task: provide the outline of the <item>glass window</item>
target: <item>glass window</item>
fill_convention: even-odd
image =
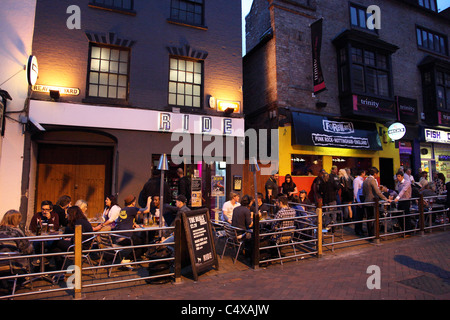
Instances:
[[[168,101],[169,105],[185,106],[199,108],[201,107],[202,71],[202,63],[197,61],[186,60],[182,58],[175,57],[171,57],[170,60]]]
[[[371,168],[372,167],[372,163],[371,158],[359,158],[349,157],[333,156],[332,159],[332,164],[337,166],[338,170],[340,169],[344,169],[348,168],[350,169],[353,176],[354,178],[356,175],[356,173],[358,169],[363,169],[367,170]]]
[[[113,48],[91,44],[91,48],[89,77],[88,90],[88,96],[95,97],[118,99],[127,100],[129,69],[129,50],[122,48]]]
[[[204,4],[203,0],[172,0],[171,3],[171,16],[170,14],[171,19],[177,20],[183,22],[194,25],[203,25],[203,18]]]
[[[447,55],[447,37],[444,36],[438,33],[433,31],[427,30],[421,27],[416,27],[417,39],[417,45],[422,48],[423,48],[442,54]]]
[[[322,156],[313,155],[309,155],[291,154],[291,175],[300,176],[317,176],[319,171],[323,168],[323,163]]]
[[[91,0],[91,4],[97,5],[102,7],[118,9],[127,10],[133,10],[134,3],[134,0]]]

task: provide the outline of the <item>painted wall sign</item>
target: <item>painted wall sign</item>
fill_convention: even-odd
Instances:
[[[402,139],[405,134],[406,134],[406,130],[405,126],[401,123],[397,122],[389,126],[387,133],[391,140],[395,141],[398,140]]]
[[[400,122],[411,123],[417,123],[418,121],[418,111],[417,100],[404,97],[396,96],[395,99],[396,99],[398,119]]]
[[[244,118],[234,118],[204,115],[167,112],[146,109],[126,108],[121,108],[80,104],[76,104],[61,102],[55,102],[36,100],[30,101],[30,115],[37,123],[44,124],[61,125],[100,128],[112,128],[128,130],[135,130],[177,133],[216,135],[239,137],[244,137],[245,133]]]
[[[292,116],[294,129],[292,143],[294,145],[303,145],[320,146],[344,148],[372,150],[382,150],[382,146],[378,134],[375,123],[365,123],[353,121],[341,121],[323,116],[305,114],[293,111]]]
[[[428,142],[433,142],[450,144],[450,132],[443,131],[439,130],[429,129],[424,129],[424,133],[425,141]]]
[[[76,96],[80,94],[80,89],[76,88],[62,87],[53,86],[41,85],[33,85],[32,88],[33,91],[38,92],[47,93],[51,91],[49,90],[56,90],[60,92],[60,94],[65,95],[71,95]]]

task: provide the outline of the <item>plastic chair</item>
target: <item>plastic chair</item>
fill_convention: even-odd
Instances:
[[[65,270],[65,266],[66,262],[69,258],[72,260],[74,259],[74,251],[75,244],[69,246],[67,252],[68,254],[65,255],[64,262],[63,262],[61,270]],[[83,248],[85,244],[89,244],[87,250],[91,250],[94,243],[96,236],[92,236],[92,237],[82,241],[82,246]],[[90,252],[88,253],[82,254],[82,259],[85,259],[89,264],[92,268],[94,266],[91,258],[90,257]],[[96,275],[96,271],[94,271],[94,277],[97,278]],[[55,275],[54,280],[55,283],[57,279]]]
[[[105,253],[113,254],[113,259],[111,264],[114,265],[118,254],[122,261],[121,253],[129,247],[123,246],[116,243],[112,240],[112,237],[119,239],[126,239],[130,240],[131,246],[134,246],[132,238],[119,234],[103,234],[105,233],[97,235],[97,242],[100,249],[109,249],[101,251],[99,266],[102,263]],[[133,247],[132,249],[134,261],[137,261],[135,251]],[[110,277],[113,266],[111,266],[108,272],[108,277]]]
[[[294,251],[294,255],[297,262],[298,260],[296,253],[295,243],[293,240],[296,229],[297,228],[290,226],[286,227],[284,227],[276,228],[274,231],[279,233],[275,235],[274,242],[276,246],[280,260],[282,266],[283,265],[281,253],[280,248],[285,246],[290,243]]]
[[[30,264],[29,259],[24,256],[20,253],[16,251],[10,251],[8,252],[0,252],[0,256],[1,258],[12,257],[17,257],[22,256],[26,259],[27,263],[27,266],[24,266],[19,263],[13,263],[18,260],[16,259],[9,259],[7,264],[4,263],[5,260],[1,261],[0,268],[0,272],[6,272],[10,274],[10,275],[14,275],[18,276],[20,272],[29,273],[30,269]],[[17,287],[17,282],[18,278],[17,277],[13,279],[13,286],[12,290],[11,295],[14,295]]]
[[[239,254],[242,245],[244,241],[245,234],[245,230],[238,228],[234,227],[227,223],[224,223],[223,225],[225,232],[226,241],[224,247],[221,257],[223,259],[224,254],[228,245],[230,245],[236,248],[237,246],[237,251],[233,263],[235,263]],[[238,235],[238,231],[243,231],[244,233]]]

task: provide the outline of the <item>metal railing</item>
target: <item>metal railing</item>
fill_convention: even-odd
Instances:
[[[132,230],[119,230],[82,233],[81,226],[75,226],[75,234],[54,235],[50,235],[14,238],[0,238],[0,242],[5,241],[25,240],[36,242],[43,242],[65,238],[74,238],[74,250],[69,252],[61,252],[45,253],[45,251],[29,255],[22,255],[11,257],[0,257],[0,264],[4,261],[12,262],[21,259],[27,259],[30,261],[34,259],[39,259],[40,272],[33,272],[33,268],[30,262],[30,269],[19,274],[14,272],[9,275],[0,277],[0,281],[22,279],[31,284],[31,290],[27,292],[23,292],[0,296],[0,299],[12,299],[12,298],[55,293],[63,291],[73,295],[74,299],[80,299],[84,289],[95,287],[149,280],[158,280],[162,278],[170,277],[176,282],[181,281],[181,221],[177,220],[174,227],[167,227],[147,229],[143,228],[139,228]],[[143,260],[130,262],[126,262],[125,266],[133,266],[146,264],[150,265],[165,262],[171,262],[173,266],[164,273],[153,275],[143,276],[136,274],[136,276],[118,280],[107,277],[99,281],[93,280],[88,283],[83,277],[89,273],[97,274],[97,270],[123,266],[120,261],[114,264],[105,264],[87,267],[83,265],[83,256],[110,251],[118,248],[104,247],[106,248],[92,248],[84,250],[82,243],[84,238],[95,237],[101,234],[116,234],[142,232],[174,232],[174,241],[168,242],[121,246],[120,249],[127,250],[143,249],[147,248],[167,246],[173,247],[173,254],[169,257],[159,259]],[[45,270],[45,266],[44,261],[56,256],[72,256],[74,263],[68,269],[51,271]],[[74,285],[64,287],[54,288],[58,283],[56,280],[58,275],[72,273],[73,270],[73,275]],[[32,282],[39,279],[47,280],[53,284],[51,288],[39,286],[36,289]]]
[[[436,203],[437,198],[442,200],[442,196],[423,197],[421,194],[420,197],[406,200],[399,200],[398,202],[410,201],[411,207],[408,215],[402,210],[384,210],[385,206],[392,202],[376,200],[369,202],[324,206],[320,203],[316,205],[307,205],[289,202],[290,206],[300,205],[306,208],[306,215],[293,218],[281,219],[275,219],[275,206],[269,203],[271,219],[259,221],[258,215],[254,215],[253,245],[253,257],[252,262],[253,268],[258,268],[261,263],[280,261],[310,255],[322,256],[324,248],[332,247],[333,251],[336,246],[364,241],[370,241],[377,244],[384,238],[394,235],[418,234],[423,235],[427,231],[432,232],[432,229],[441,228],[445,230],[449,223],[449,208]],[[284,220],[293,220],[294,224],[302,226],[296,228],[294,242],[282,245],[288,247],[293,245],[307,249],[304,253],[266,259],[260,259],[261,251],[276,248],[275,244],[260,246],[261,240],[268,237],[273,237],[282,232],[272,231],[261,231],[264,225],[275,223]],[[361,220],[343,221],[343,211],[344,207],[351,207],[353,212],[361,209],[364,213]],[[366,225],[368,233],[363,235],[355,235],[355,228],[356,224]],[[324,223],[324,217],[335,214],[339,219],[328,224]],[[396,230],[392,226],[398,226],[398,221],[401,221],[402,226]],[[407,229],[407,222],[411,223],[412,228]],[[324,241],[325,237],[332,241]],[[390,231],[387,225],[391,226]],[[305,222],[306,217],[309,221]]]

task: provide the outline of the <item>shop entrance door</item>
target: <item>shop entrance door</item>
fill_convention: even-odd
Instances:
[[[394,190],[395,186],[394,180],[394,176],[393,159],[391,158],[380,158],[379,160],[380,166],[379,171],[380,169],[380,183],[390,189]]]
[[[87,213],[88,217],[94,217],[103,211],[105,194],[109,194],[111,190],[112,178],[112,167],[113,147],[85,146],[49,145],[40,145],[38,154],[37,177],[36,201],[35,210],[40,211],[40,203],[44,200],[51,200],[54,204],[61,195],[67,195],[71,196],[73,205],[79,199],[85,199],[88,203],[88,209]]]

